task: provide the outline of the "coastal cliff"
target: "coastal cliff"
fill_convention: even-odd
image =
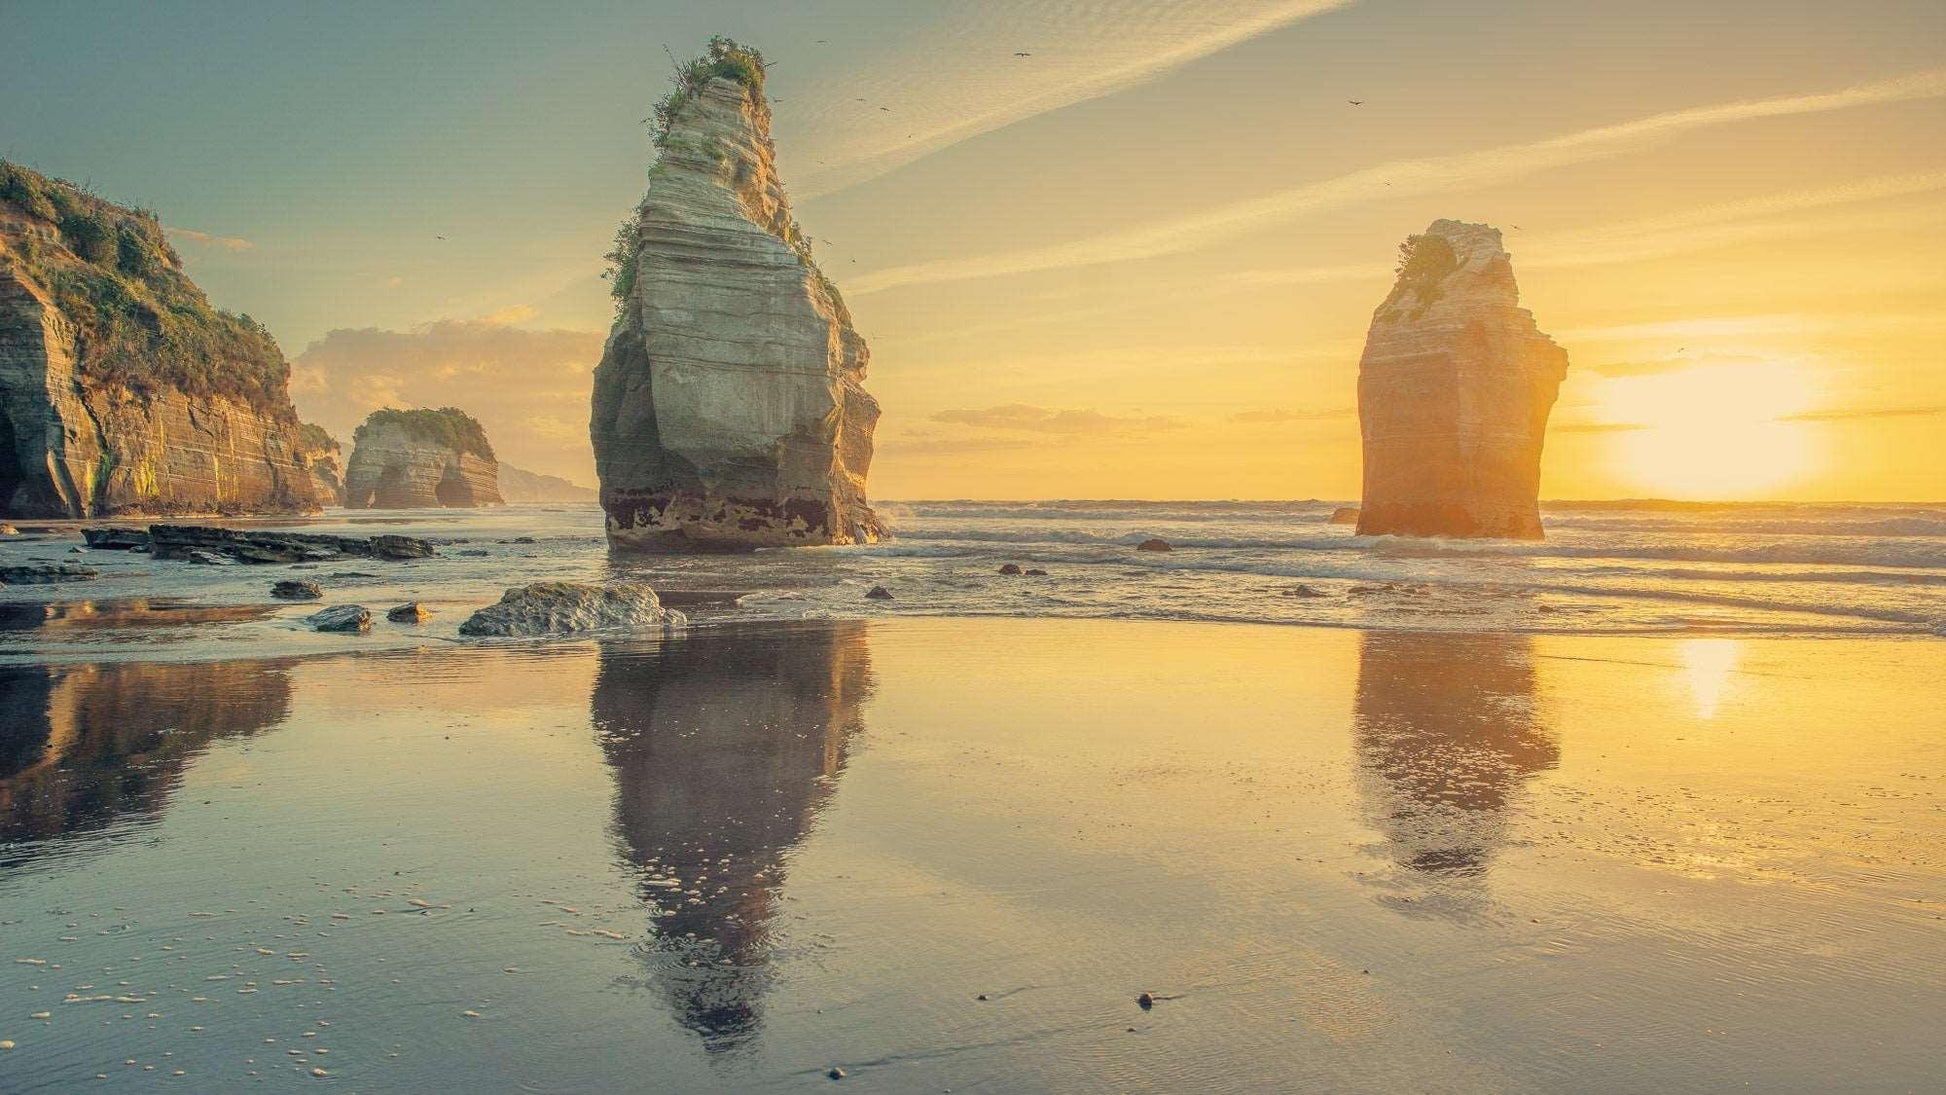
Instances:
[[[873,542],[883,533],[865,497],[878,405],[862,386],[870,354],[836,288],[817,267],[776,172],[761,57],[725,39],[714,39],[708,54],[680,71],[675,91],[657,108],[655,141],[659,149],[646,197],[618,233],[611,275],[619,313],[595,376],[591,433],[610,545],[620,549],[676,551]]]
[[[456,407],[436,410],[375,410],[354,433],[354,448],[345,474],[344,503],[346,508],[473,507],[504,504],[498,489],[498,465],[481,425]]]
[[[297,463],[311,475],[314,490],[320,503],[326,505],[343,505],[344,488],[341,444],[322,427],[312,423],[302,423],[298,435]]]
[[[69,184],[0,160],[0,515],[76,518],[123,514],[315,512],[319,504],[311,475],[297,463],[297,419],[288,391],[288,365],[270,333],[248,317],[216,310],[187,276],[153,213],[114,206]]]
[[[1360,365],[1359,406],[1364,457],[1363,492],[1357,534],[1542,539],[1537,502],[1540,465],[1546,422],[1567,366],[1567,354],[1538,328],[1531,312],[1518,306],[1518,287],[1498,229],[1484,225],[1441,219],[1403,245],[1397,283],[1374,315]]]

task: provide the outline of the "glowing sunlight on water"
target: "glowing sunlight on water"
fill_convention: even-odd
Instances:
[[[1731,675],[1740,659],[1740,642],[1733,639],[1708,638],[1684,640],[1679,645],[1679,653],[1684,666],[1685,679],[1694,702],[1696,718],[1707,720],[1714,717],[1729,688]]]

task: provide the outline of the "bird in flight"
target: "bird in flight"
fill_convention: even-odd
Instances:
[[[1365,101],[1361,100],[1346,100],[1351,105],[1356,106],[1363,105]]]
[[[447,237],[443,235],[436,235],[436,239],[441,240],[447,240]]]
[[[1030,52],[1018,51],[1013,54],[1016,57],[1024,58],[1033,56]]]

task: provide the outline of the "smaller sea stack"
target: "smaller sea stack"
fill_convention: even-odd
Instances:
[[[1490,226],[1441,219],[1403,244],[1396,285],[1374,314],[1359,370],[1359,405],[1364,460],[1362,497],[1357,534],[1532,539],[1543,538],[1538,509],[1538,483],[1546,423],[1568,363],[1566,352],[1539,330],[1531,312],[1518,306],[1518,289],[1500,231]]]
[[[498,489],[498,463],[479,421],[455,407],[437,409],[378,410],[355,430],[353,452],[345,474],[344,505],[350,509],[445,507],[474,507],[504,504]]]

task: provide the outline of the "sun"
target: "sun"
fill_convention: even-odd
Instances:
[[[1796,361],[1767,363],[1699,365],[1677,371],[1607,378],[1597,400],[1602,421],[1613,426],[1609,456],[1618,475],[1636,489],[1658,497],[1699,500],[1739,500],[1769,498],[1806,478],[1817,465],[1817,434],[1813,424],[1790,419],[1815,405],[1817,392],[1811,371]]]

